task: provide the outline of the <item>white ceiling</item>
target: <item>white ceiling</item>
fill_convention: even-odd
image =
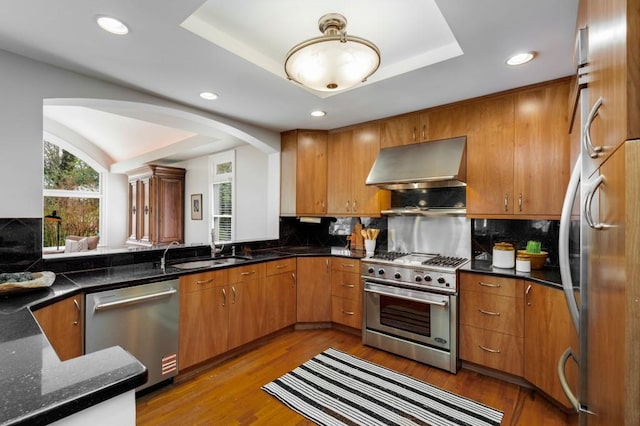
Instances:
[[[331,129],[469,98],[573,74],[573,44],[578,0],[328,0],[179,0],[111,0],[107,2],[72,0],[2,0],[0,7],[0,48],[51,64],[138,89],[197,108],[274,131],[302,128]],[[382,53],[381,69],[364,85],[326,97],[285,80],[282,66],[287,50],[301,41],[320,35],[317,24],[321,14],[339,12],[348,19],[347,32],[376,42]],[[130,122],[107,111],[92,111],[85,107],[51,107],[51,117],[100,146],[115,162],[150,154],[149,150],[166,148],[197,137],[200,133],[138,116]],[[114,36],[103,31],[94,23],[97,15],[111,15],[124,21],[131,28],[128,36]],[[503,64],[507,57],[519,51],[537,51],[537,57],[532,63],[511,68]],[[158,142],[155,147],[128,143],[135,132],[146,132]],[[220,99],[206,102],[197,95],[204,90],[219,93]],[[322,118],[311,118],[308,113],[319,108],[328,114]],[[110,134],[96,129],[106,123],[111,127]]]

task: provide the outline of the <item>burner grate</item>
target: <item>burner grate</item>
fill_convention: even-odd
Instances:
[[[468,261],[468,259],[460,257],[442,256],[436,256],[436,257],[423,261],[421,265],[430,266],[434,266],[450,268],[456,268],[462,265]]]

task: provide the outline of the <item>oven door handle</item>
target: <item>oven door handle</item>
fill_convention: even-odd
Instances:
[[[374,290],[370,288],[365,288],[364,292],[387,296],[405,300],[418,302],[433,305],[444,307],[447,307],[448,302],[443,300],[436,301],[425,298],[423,298],[408,296],[392,293],[394,292],[387,292],[380,290]]]

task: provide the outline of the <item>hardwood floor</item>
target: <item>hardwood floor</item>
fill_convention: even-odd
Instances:
[[[288,408],[259,388],[265,384],[291,370],[327,348],[332,347],[427,382],[444,389],[475,400],[504,412],[503,425],[522,425],[569,426],[565,415],[540,395],[530,390],[464,369],[456,375],[362,345],[360,337],[334,329],[315,329],[294,331],[280,335],[254,350],[223,362],[190,378],[164,387],[137,399],[137,425],[144,425],[308,425],[313,424]]]

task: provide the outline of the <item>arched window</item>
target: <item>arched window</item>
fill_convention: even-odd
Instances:
[[[45,139],[44,144],[43,219],[43,253],[68,252],[91,250],[97,247],[101,226],[102,174],[92,167],[82,159],[68,151],[58,144]]]

